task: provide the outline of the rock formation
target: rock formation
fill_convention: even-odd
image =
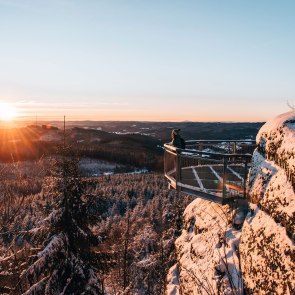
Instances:
[[[260,294],[295,294],[295,249],[294,245],[295,223],[295,196],[294,192],[295,152],[295,112],[293,111],[279,116],[268,122],[262,127],[257,136],[257,148],[253,155],[252,168],[249,177],[249,200],[251,205],[251,209],[244,224],[240,243],[241,263],[243,274],[243,278],[246,287],[251,293]]]

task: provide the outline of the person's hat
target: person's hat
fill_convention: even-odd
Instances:
[[[172,133],[176,134],[174,135],[178,134],[181,129],[173,129]]]

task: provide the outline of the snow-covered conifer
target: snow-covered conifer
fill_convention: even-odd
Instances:
[[[56,194],[55,199],[56,209],[52,211],[43,223],[39,230],[35,230],[34,233],[43,232],[43,250],[38,253],[37,257],[27,269],[22,274],[22,287],[25,295],[36,294],[100,294],[102,293],[97,275],[98,260],[91,247],[98,243],[98,239],[94,236],[89,228],[89,218],[87,202],[87,198],[84,194],[81,180],[79,176],[79,168],[77,159],[64,157],[57,161],[55,174],[54,176],[56,187],[55,192]]]

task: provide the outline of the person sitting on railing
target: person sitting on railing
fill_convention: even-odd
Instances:
[[[179,131],[180,133],[180,129],[173,129],[171,134],[172,140],[171,145],[172,145],[178,148],[185,149],[185,143],[184,139],[180,136]]]

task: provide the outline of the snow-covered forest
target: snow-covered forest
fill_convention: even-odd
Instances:
[[[163,176],[159,174],[119,175],[83,178],[79,174],[79,166],[77,160],[68,158],[65,160],[59,159],[50,164],[50,171],[44,170],[41,162],[36,163],[26,174],[16,165],[7,165],[2,168],[1,186],[0,245],[0,293],[9,294],[163,294],[165,288],[167,271],[175,263],[174,242],[180,233],[183,210],[190,201],[188,197],[179,196],[174,192],[167,189]]]

